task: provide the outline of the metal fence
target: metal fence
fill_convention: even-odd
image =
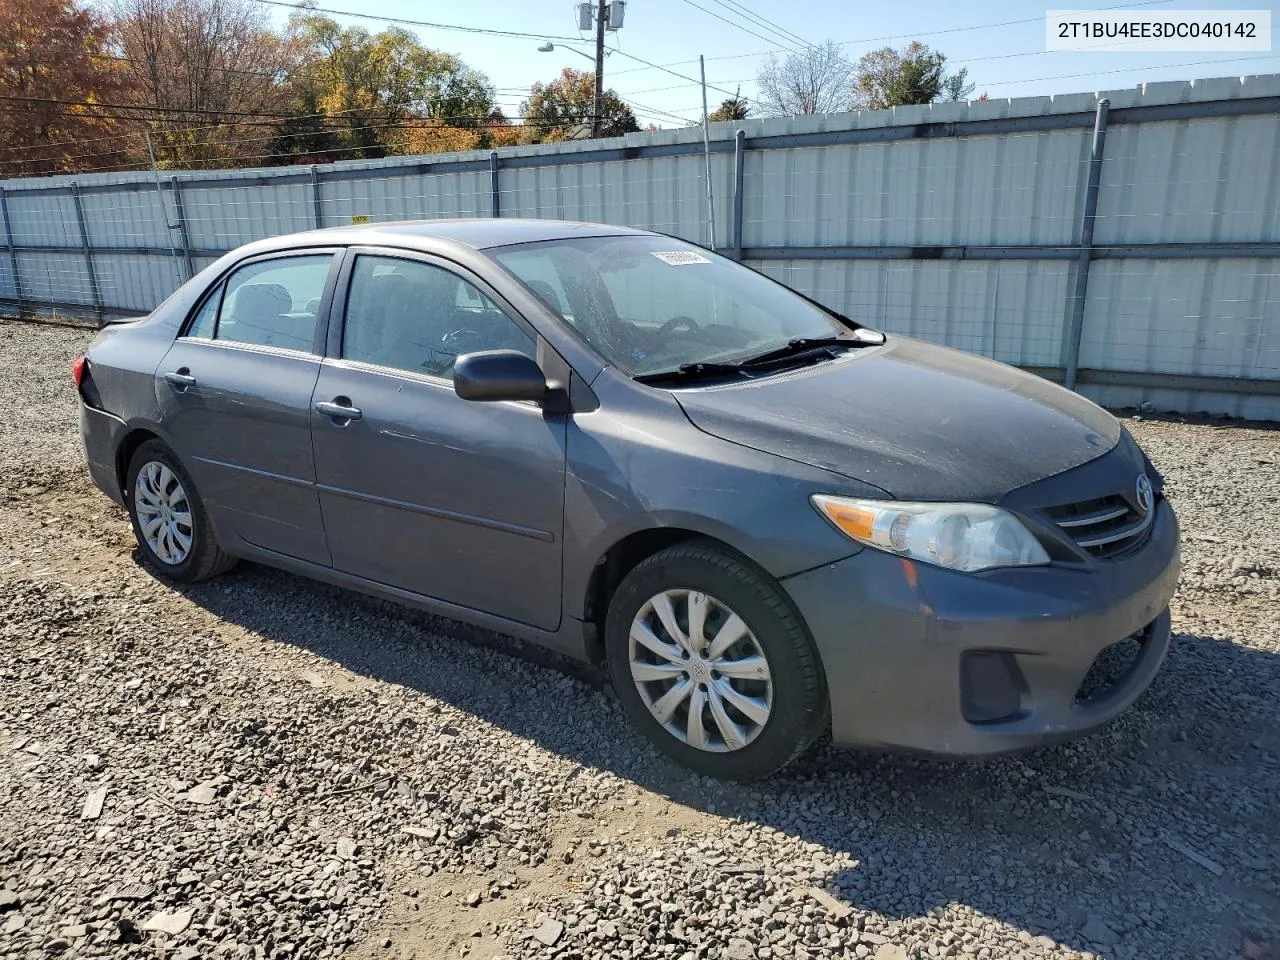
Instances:
[[[855,318],[886,329],[971,350],[1068,382],[1103,403],[1280,420],[1280,75],[1151,85],[1119,92],[898,108],[894,110],[713,125],[710,145],[716,246]],[[711,238],[701,131],[691,129],[494,151],[255,170],[104,174],[0,181],[0,208],[6,252],[0,256],[0,307],[30,314],[66,313],[95,318],[148,311],[183,280],[226,251],[259,237],[357,221],[467,216],[577,219],[650,228],[709,245]]]

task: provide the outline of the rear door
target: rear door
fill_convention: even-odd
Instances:
[[[157,369],[156,392],[177,453],[187,465],[222,534],[232,533],[252,546],[326,566],[330,562],[316,488],[310,429],[310,404],[320,365],[319,347],[325,335],[318,318],[325,316],[337,273],[338,252],[326,249],[288,252],[245,262],[211,290]]]
[[[312,421],[318,487],[334,568],[395,587],[551,631],[560,621],[566,418],[524,402],[479,403],[461,400],[453,390],[452,369],[456,355],[486,349],[513,348],[534,356],[548,348],[491,288],[447,261],[399,252],[368,250],[351,254],[343,331],[333,333],[315,388]]]

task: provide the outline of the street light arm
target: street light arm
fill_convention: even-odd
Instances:
[[[594,63],[595,59],[593,56],[575,48],[561,45],[559,46],[549,42],[537,48],[538,52],[552,52],[556,50],[568,50],[584,57]]]

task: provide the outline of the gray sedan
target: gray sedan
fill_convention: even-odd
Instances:
[[[253,243],[219,259],[143,319],[108,326],[74,368],[89,470],[100,488],[129,511],[143,558],[174,581],[205,579],[246,558],[523,637],[607,667],[630,718],[662,750],[701,773],[733,779],[768,775],[798,756],[829,726],[836,743],[965,756],[998,753],[1076,736],[1107,722],[1147,688],[1168,649],[1179,534],[1158,473],[1116,419],[1080,396],[1007,366],[864,327],[737,263],[673,238],[603,225],[511,220],[457,220],[322,230]],[[1126,646],[1128,661],[1099,681],[1096,666]]]

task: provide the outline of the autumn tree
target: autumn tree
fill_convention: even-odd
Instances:
[[[733,97],[723,100],[717,109],[709,115],[709,120],[713,122],[720,121],[735,121],[747,119],[749,112],[749,101],[741,96],[739,90]]]
[[[872,109],[966,99],[975,87],[967,81],[967,68],[948,75],[945,68],[947,56],[919,42],[912,42],[899,51],[886,47],[869,52],[859,59],[854,100],[857,106]]]
[[[529,98],[521,104],[521,112],[531,142],[565,140],[584,127],[590,131],[594,110],[595,77],[592,72],[564,68],[557,79],[546,84],[533,83]],[[611,137],[639,131],[640,127],[633,111],[613,90],[605,90],[602,99],[602,109],[599,124],[599,136]]]
[[[0,175],[17,176],[113,166],[121,162],[136,126],[121,118],[129,113],[107,106],[128,98],[128,84],[119,64],[109,56],[110,27],[97,13],[71,0],[0,0]]]
[[[480,145],[480,135],[476,130],[447,124],[439,120],[428,118],[408,122],[399,132],[398,141],[404,153],[413,154],[456,152],[478,149]]]
[[[484,145],[489,148],[518,145],[527,141],[525,128],[521,125],[512,123],[505,115],[501,108],[496,107],[490,112],[485,132],[485,137],[488,142]]]
[[[284,80],[292,63],[288,43],[273,30],[264,7],[249,0],[114,0],[112,9],[117,20],[120,50],[126,69],[137,88],[140,103],[157,108],[151,123],[160,159],[177,166],[200,161],[228,162],[263,154],[270,131],[263,124],[281,112],[287,101]],[[249,114],[263,114],[257,122]]]
[[[782,116],[836,112],[850,109],[853,99],[854,69],[835,43],[828,41],[824,44],[809,47],[790,53],[782,61],[772,55],[766,58],[757,78],[759,89],[758,104],[767,115]]]

